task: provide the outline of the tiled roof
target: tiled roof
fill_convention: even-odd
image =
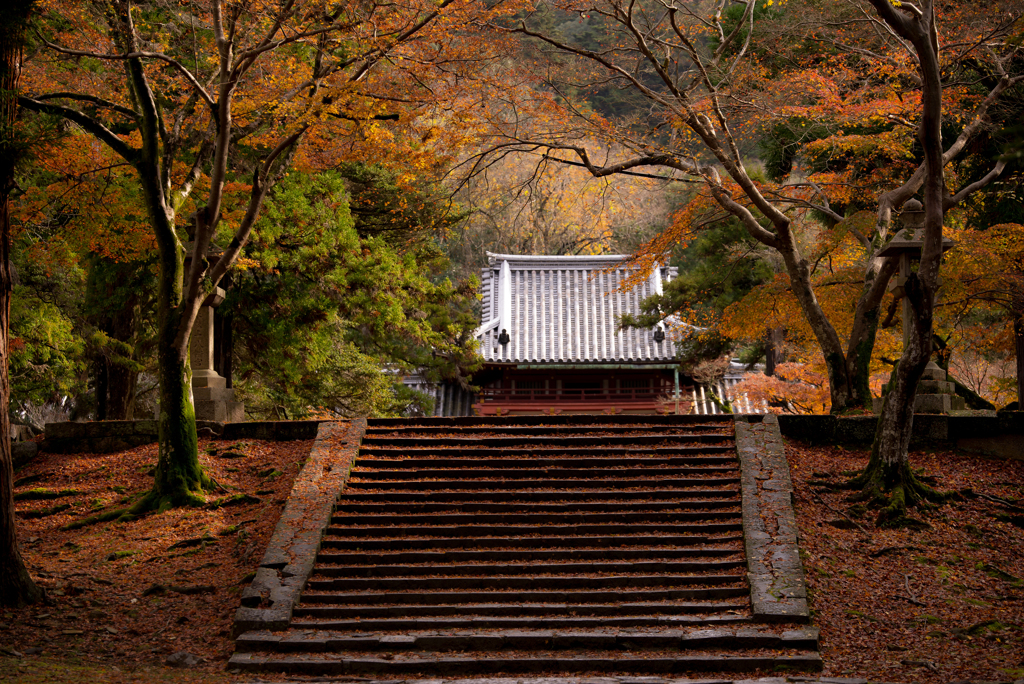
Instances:
[[[673,362],[676,348],[669,337],[660,343],[654,342],[654,329],[617,329],[622,313],[638,313],[641,299],[661,292],[662,283],[676,277],[676,268],[657,267],[643,284],[629,291],[616,291],[629,272],[621,266],[626,255],[578,256],[503,255],[488,253],[489,268],[483,270],[483,324],[476,333],[482,344],[481,352],[486,362],[535,363],[575,363],[579,362],[630,363]],[[502,346],[498,341],[502,330],[507,330],[509,342]]]

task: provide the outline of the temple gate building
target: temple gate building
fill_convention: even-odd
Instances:
[[[625,255],[576,256],[507,255],[488,253],[489,266],[482,274],[483,324],[475,333],[480,344],[485,367],[474,376],[473,383],[481,388],[471,405],[476,415],[527,415],[569,413],[688,413],[692,408],[677,370],[675,345],[662,324],[652,329],[619,329],[621,315],[639,313],[642,299],[663,292],[663,284],[676,276],[676,269],[659,265],[639,287],[619,289],[629,273],[623,266]]]

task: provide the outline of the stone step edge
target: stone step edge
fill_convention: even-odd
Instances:
[[[466,590],[446,591],[438,590],[332,591],[325,589],[308,589],[301,594],[302,605],[321,605],[358,606],[372,604],[380,606],[430,605],[463,607],[467,613],[472,613],[472,609],[464,604],[485,604],[491,601],[535,603],[565,603],[570,605],[601,602],[624,602],[630,597],[646,599],[651,602],[724,600],[748,597],[749,589],[744,582],[731,585],[677,589],[626,588],[621,590],[585,589],[577,591],[556,589],[548,590]]]
[[[346,636],[322,632],[285,633],[265,631],[250,631],[236,639],[236,650],[240,652],[270,651],[290,651],[295,652],[402,650],[437,651],[496,651],[504,649],[525,649],[556,650],[582,648],[595,649],[657,649],[706,650],[718,648],[817,650],[819,635],[817,628],[805,628],[778,633],[752,629],[719,629],[669,630],[653,633],[599,633],[579,631],[518,630],[487,633],[467,632],[439,635]]]
[[[335,538],[325,535],[321,543],[321,550],[346,549],[357,551],[407,551],[433,549],[444,549],[577,550],[597,548],[612,548],[643,545],[652,548],[652,553],[656,553],[659,547],[675,548],[682,547],[698,547],[702,545],[737,541],[742,539],[741,535],[716,537],[697,535],[680,536],[670,535],[648,535],[565,537],[462,537],[452,538],[440,537],[371,539],[354,537]]]
[[[356,567],[402,563],[430,563],[446,561],[452,563],[481,562],[500,563],[507,562],[510,556],[527,556],[539,562],[549,562],[558,561],[562,558],[583,560],[588,557],[611,558],[610,554],[623,558],[643,558],[642,562],[667,558],[669,563],[678,558],[726,557],[744,553],[741,548],[730,548],[726,546],[703,547],[691,547],[672,549],[663,548],[647,549],[620,549],[606,548],[558,551],[554,550],[523,550],[435,551],[353,552],[336,553],[323,548],[318,555],[318,563],[342,565],[341,559],[347,559],[347,563]],[[528,560],[519,557],[516,562]]]
[[[733,485],[741,483],[739,477],[718,477],[701,478],[675,477],[660,479],[653,478],[617,479],[566,478],[562,479],[528,479],[511,481],[493,478],[437,480],[374,480],[353,477],[348,483],[348,490],[380,489],[393,492],[417,491],[435,493],[442,492],[447,493],[456,492],[492,494],[512,492],[519,494],[524,491],[545,491],[560,494],[564,491],[585,491],[599,487],[612,487],[619,490],[636,490],[640,493],[664,491],[669,488],[720,485]]]
[[[389,466],[395,468],[407,468],[430,467],[434,468],[477,467],[484,466],[509,470],[521,468],[556,467],[599,468],[620,465],[657,465],[661,467],[691,467],[702,465],[737,464],[735,453],[711,454],[647,454],[634,456],[601,454],[587,457],[575,455],[552,458],[505,458],[501,465],[495,465],[492,457],[481,458],[455,457],[449,455],[426,458],[411,455],[399,456],[379,456],[368,450],[360,455],[361,467],[378,468]]]
[[[483,577],[519,577],[525,575],[548,577],[564,577],[579,573],[625,573],[640,572],[649,573],[666,566],[673,568],[667,573],[678,574],[682,571],[717,570],[731,569],[747,565],[743,559],[727,560],[716,559],[696,561],[640,561],[636,563],[620,562],[605,562],[548,564],[496,562],[492,563],[434,564],[352,565],[334,565],[321,560],[315,567],[312,577],[381,578],[419,578],[423,576],[452,577],[474,576]],[[643,569],[634,569],[638,565]]]
[[[525,426],[536,425],[553,425],[590,426],[602,424],[617,425],[625,424],[642,426],[646,422],[657,422],[674,425],[690,425],[697,423],[723,424],[731,422],[732,416],[722,414],[702,415],[692,414],[670,415],[658,415],[556,414],[537,416],[518,416],[511,419],[517,424]],[[478,416],[460,417],[373,418],[368,420],[368,425],[375,428],[382,427],[447,427],[505,425],[510,419]]]
[[[654,676],[609,676],[570,677],[498,677],[476,678],[471,677],[419,679],[405,678],[401,680],[402,684],[872,684],[868,679],[856,677],[777,676],[753,679],[711,678],[666,678]],[[359,684],[399,684],[393,679],[377,680],[360,678]],[[1014,680],[1013,684],[1024,684],[1024,679]],[[971,681],[964,684],[986,684],[985,682]],[[269,684],[258,680],[252,684]]]
[[[650,421],[640,425],[605,423],[606,424],[572,425],[541,424],[533,425],[511,425],[504,423],[458,426],[380,426],[373,424],[372,420],[366,431],[371,434],[415,433],[432,432],[439,434],[461,433],[470,434],[489,432],[504,432],[526,434],[548,432],[578,432],[601,431],[636,432],[646,429],[676,429],[683,430],[706,429],[719,429],[728,424],[721,421],[705,421],[703,425],[698,421],[686,423],[676,423],[665,421]]]
[[[387,510],[398,510],[392,515],[410,515],[425,514],[458,515],[548,514],[573,513],[581,515],[605,515],[618,512],[627,513],[662,512],[668,506],[685,511],[703,507],[714,509],[739,507],[741,502],[740,492],[736,490],[714,490],[714,494],[728,494],[732,497],[716,496],[697,496],[686,499],[679,497],[669,497],[656,501],[612,501],[587,503],[577,502],[572,504],[566,503],[527,502],[517,503],[456,502],[450,503],[439,502],[367,503],[339,501],[336,505],[335,514],[356,515],[374,514],[380,516]],[[415,507],[419,510],[408,510]]]
[[[723,457],[727,454],[735,458],[735,443],[720,445],[701,444],[688,446],[670,446],[648,445],[636,448],[627,446],[613,447],[555,447],[547,448],[542,445],[530,447],[466,447],[462,448],[449,446],[407,448],[375,446],[360,447],[360,458],[407,458],[422,459],[469,458],[476,459],[497,456],[540,456],[544,458],[604,458],[622,455],[634,455],[640,458],[650,456],[659,458],[672,456],[689,457]]]
[[[489,659],[457,658],[426,658],[395,660],[364,658],[285,658],[263,657],[250,653],[235,653],[228,662],[228,670],[237,669],[242,672],[285,672],[304,675],[343,675],[415,673],[419,675],[438,675],[489,674],[507,672],[614,672],[619,671],[665,673],[691,673],[697,671],[720,672],[749,672],[769,670],[820,671],[823,665],[820,655],[816,653],[791,655],[749,656],[698,655],[667,658],[597,658],[591,657]]]
[[[428,448],[443,446],[463,447],[477,445],[486,447],[507,446],[522,446],[524,441],[535,441],[556,447],[560,446],[623,445],[641,447],[651,445],[673,446],[687,444],[711,444],[719,442],[731,442],[735,434],[727,433],[678,434],[655,433],[644,435],[629,436],[617,435],[585,435],[573,436],[539,435],[533,440],[526,440],[525,436],[491,437],[395,437],[377,436],[364,438],[363,443],[366,447],[376,447],[393,448],[407,447],[416,448],[420,446]],[[666,442],[674,442],[677,444],[663,444]]]
[[[746,579],[743,574],[668,574],[622,575],[599,577],[590,577],[579,575],[564,575],[532,576],[528,575],[476,577],[472,576],[430,577],[415,576],[407,577],[363,577],[321,576],[315,568],[305,588],[312,591],[356,590],[360,589],[385,591],[404,590],[458,589],[503,591],[508,590],[555,589],[571,591],[591,589],[624,589],[665,587],[674,589],[689,588],[695,585],[710,587],[743,583]]]
[[[386,605],[374,604],[338,605],[327,603],[305,603],[295,607],[295,615],[315,619],[341,619],[345,615],[356,616],[362,619],[379,619],[395,617],[410,619],[422,617],[447,617],[464,619],[521,617],[538,618],[565,618],[577,616],[604,617],[610,620],[623,618],[661,616],[670,619],[674,616],[743,615],[749,610],[748,596],[737,596],[730,599],[716,599],[681,601],[669,604],[662,602],[610,603],[500,602],[475,602],[468,606],[459,604],[404,604]],[[742,599],[743,603],[729,602]]]
[[[592,513],[554,512],[457,513],[437,513],[433,512],[415,513],[366,513],[336,512],[331,519],[331,525],[364,526],[421,525],[429,523],[433,525],[513,523],[554,523],[584,525],[649,521],[659,523],[678,521],[711,520],[742,517],[738,501],[732,505],[716,507],[706,510],[673,511],[669,512],[647,511],[596,512]]]
[[[659,533],[672,536],[681,536],[687,534],[709,534],[742,531],[740,513],[734,513],[723,519],[713,519],[712,523],[701,520],[682,523],[663,522],[618,524],[614,523],[562,524],[555,523],[531,525],[522,523],[502,525],[484,523],[456,525],[432,524],[415,525],[405,524],[370,526],[329,524],[324,532],[325,536],[340,539],[356,539],[367,538],[375,540],[437,537],[446,539],[511,538],[531,539],[537,537],[568,536],[585,539],[591,536],[634,536],[638,538]]]
[[[477,478],[494,477],[508,478],[513,475],[525,480],[540,476],[587,477],[588,473],[614,471],[610,464],[595,464],[591,467],[575,465],[567,467],[560,465],[542,467],[534,465],[519,467],[498,468],[488,465],[462,465],[438,467],[419,466],[406,468],[392,468],[388,463],[384,466],[370,465],[359,459],[359,463],[352,470],[353,478],[373,475],[378,479],[428,479],[454,473],[464,473],[464,477],[473,476]],[[638,459],[638,463],[622,463],[622,478],[650,477],[656,475],[693,475],[731,473],[739,470],[739,464],[732,462],[724,464],[690,465],[658,464],[649,466]]]
[[[344,632],[353,635],[362,632],[394,632],[434,631],[458,629],[472,630],[491,629],[519,630],[528,629],[562,630],[603,628],[610,629],[661,626],[709,628],[725,626],[754,624],[751,615],[732,614],[674,615],[666,616],[650,615],[620,616],[606,615],[582,616],[536,616],[532,617],[494,616],[468,618],[441,616],[426,616],[420,617],[400,616],[394,617],[326,618],[313,615],[307,617],[299,614],[298,610],[291,623],[292,630],[322,630]]]

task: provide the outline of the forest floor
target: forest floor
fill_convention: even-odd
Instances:
[[[41,455],[15,474],[20,535],[27,564],[48,592],[50,604],[0,612],[0,680],[39,684],[43,682],[89,683],[158,682],[189,684],[247,681],[248,677],[224,671],[233,647],[229,631],[240,593],[260,560],[294,480],[313,442],[200,441],[201,461],[226,490],[213,498],[245,493],[254,498],[228,507],[176,510],[123,524],[107,523],[65,531],[61,527],[95,512],[125,505],[149,487],[156,456],[155,444],[116,454]],[[815,623],[821,630],[825,675],[866,677],[875,681],[948,683],[963,680],[1010,681],[1024,677],[1024,510],[1024,462],[990,460],[949,452],[914,452],[911,461],[944,490],[973,490],[977,495],[913,514],[929,527],[919,530],[879,530],[873,524],[873,515],[846,502],[849,493],[813,486],[815,480],[838,482],[866,461],[868,452],[790,444],[786,446],[794,481],[796,510]],[[197,668],[177,669],[163,663],[181,650],[202,658]]]
[[[789,442],[786,449],[793,480],[801,553],[811,601],[813,622],[821,628],[821,651],[827,675],[856,676],[887,682],[1011,681],[1024,678],[1024,507],[1024,461],[986,459],[949,451],[914,451],[910,463],[935,489],[965,494],[944,505],[910,512],[926,529],[878,529],[874,524],[875,513],[848,501],[851,492],[813,486],[822,479],[838,484],[867,462],[869,451],[828,447],[815,448]]]

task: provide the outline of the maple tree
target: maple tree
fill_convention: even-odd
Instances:
[[[467,12],[489,10],[453,0],[404,4],[370,3],[349,6],[317,1],[167,3],[114,0],[107,2],[42,2],[41,51],[27,66],[24,93],[18,100],[24,108],[67,119],[132,167],[147,211],[147,223],[160,265],[156,294],[158,372],[160,387],[160,453],[153,490],[125,515],[202,501],[201,492],[215,484],[202,472],[197,457],[188,350],[191,329],[201,305],[239,259],[269,190],[296,160],[328,164],[340,146],[321,144],[336,134],[345,138],[349,148],[416,159],[432,155],[432,151],[401,146],[381,123],[405,116],[436,95],[423,87],[424,73],[447,60],[457,61],[458,27],[466,23]],[[410,90],[405,94],[388,91],[395,82]],[[305,139],[313,145],[304,153],[299,147]],[[179,215],[190,216],[187,226],[179,225]]]
[[[13,256],[20,277],[13,302],[12,333],[17,338],[12,361],[18,369],[11,386],[21,420],[33,420],[41,406],[59,404],[65,407],[71,420],[92,414],[99,419],[132,419],[138,398],[148,399],[152,362],[155,268],[154,243],[149,234],[145,206],[127,164],[74,128],[65,132],[49,118],[25,116],[24,123],[40,133],[32,147],[32,164],[23,166],[18,179],[20,190],[12,212],[15,250]],[[146,374],[145,389],[138,388],[140,374]]]
[[[25,142],[18,137],[15,128],[21,61],[28,21],[34,9],[32,0],[15,0],[0,7],[0,605],[17,606],[37,601],[43,596],[26,569],[19,547],[14,514],[14,482],[10,435],[9,333],[11,296],[13,282],[10,252],[11,241],[10,220],[10,194],[13,187],[15,166]]]
[[[991,393],[995,398],[1004,394],[1014,396],[1019,403],[1024,397],[1024,225],[1004,223],[982,228],[963,227],[950,232],[959,243],[971,245],[950,262],[944,285],[944,302],[937,312],[940,326],[970,340],[971,351],[981,358],[1006,355],[1014,358],[1013,384],[1002,389],[976,384],[977,393]],[[954,360],[950,363],[971,371],[954,352]]]
[[[520,116],[498,130],[506,137],[495,149],[542,149],[548,157],[583,166],[595,177],[636,174],[700,180],[702,202],[696,202],[634,259],[639,278],[674,243],[691,238],[696,213],[713,204],[737,218],[753,238],[778,254],[783,263],[789,289],[823,356],[833,412],[870,408],[871,359],[887,285],[897,269],[898,260],[877,255],[894,233],[893,216],[918,192],[925,207],[923,255],[904,292],[913,305],[914,332],[898,366],[881,415],[873,456],[857,484],[890,504],[882,515],[899,519],[908,504],[933,493],[913,479],[907,460],[917,382],[929,358],[944,213],[1000,176],[1006,163],[993,162],[982,176],[968,183],[943,176],[943,168],[962,155],[984,126],[994,102],[1023,79],[1016,71],[1020,7],[1004,4],[971,14],[930,2],[891,4],[886,0],[841,7],[793,1],[760,8],[754,0],[723,5],[571,0],[558,6],[596,20],[604,39],[596,46],[524,21],[499,28],[533,40],[564,57],[573,72],[569,78],[547,63],[536,75],[553,97],[537,97],[532,120]],[[744,152],[766,121],[826,129],[798,141],[808,159],[838,159],[844,162],[806,180],[772,182],[751,172]],[[857,273],[851,323],[845,344],[814,281],[821,259],[840,246],[847,253],[846,272]],[[575,104],[574,94],[611,83],[640,93],[648,106],[629,120],[613,121]],[[797,27],[813,26],[797,42],[795,53],[774,59],[757,26],[765,21],[798,17]],[[988,78],[943,92],[943,66],[947,64],[968,65]],[[943,144],[943,104],[956,109],[952,142]],[[953,47],[940,54],[939,21]],[[806,22],[806,13],[828,15],[821,23]],[[599,150],[586,143],[591,138],[606,143]],[[854,212],[870,206],[872,220]]]

